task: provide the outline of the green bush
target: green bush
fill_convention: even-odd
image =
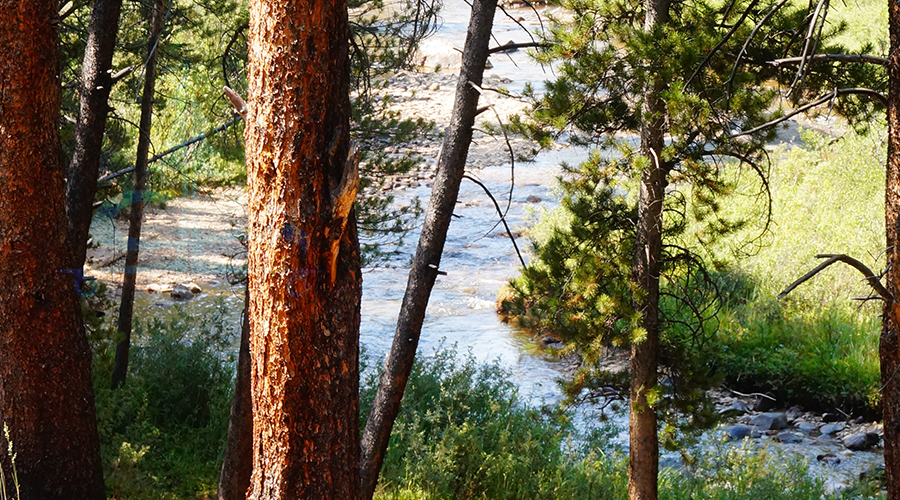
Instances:
[[[153,319],[145,326],[141,321],[135,324],[128,377],[125,385],[114,391],[109,388],[114,346],[111,338],[95,340],[94,376],[98,422],[108,490],[111,498],[147,499],[170,498],[205,498],[216,489],[227,427],[232,394],[233,360],[222,354],[232,350],[224,323],[224,303],[211,318],[195,319],[178,313],[168,323]]]

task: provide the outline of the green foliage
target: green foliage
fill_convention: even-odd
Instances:
[[[772,224],[761,249],[751,255],[733,252],[755,229],[747,228],[709,247],[709,259],[721,262],[723,287],[734,290],[724,310],[719,334],[720,352],[716,356],[718,369],[729,385],[739,388],[768,391],[790,401],[874,412],[879,402],[878,336],[880,332],[880,302],[857,304],[850,297],[871,295],[859,272],[841,264],[834,265],[791,292],[784,300],[776,301],[774,297],[795,279],[822,262],[814,256],[821,253],[842,253],[861,259],[877,272],[883,261],[884,234],[883,209],[885,145],[878,130],[885,126],[879,119],[867,135],[850,131],[837,140],[814,132],[803,132],[807,147],[792,149],[780,156],[769,182],[772,193]],[[729,211],[747,210],[753,199],[737,196],[729,199]],[[743,178],[740,191],[753,191],[756,180]]]
[[[547,499],[627,498],[627,464],[624,456],[609,440],[611,435],[604,429],[592,429],[587,435],[577,432],[565,410],[530,407],[517,397],[510,373],[494,364],[478,366],[471,357],[459,361],[445,350],[439,350],[431,357],[419,360],[415,365],[391,439],[376,498],[382,500]],[[825,494],[821,483],[809,475],[808,467],[800,462],[747,445],[713,444],[704,451],[683,451],[684,466],[663,469],[660,479],[660,498],[673,500],[690,499],[725,500],[751,499],[782,500],[818,500],[838,497]],[[374,394],[377,373],[371,373],[362,390],[362,416],[366,416]],[[879,491],[862,484],[842,498],[878,498]]]
[[[135,326],[128,379],[123,387],[113,391],[109,387],[115,345],[112,336],[94,338],[94,374],[97,411],[107,487],[112,498],[205,498],[216,488],[232,395],[232,359],[223,356],[229,349],[231,341],[226,334],[224,304],[220,304],[212,318],[190,319],[184,314],[175,315],[168,324],[155,319],[144,327],[139,321]]]

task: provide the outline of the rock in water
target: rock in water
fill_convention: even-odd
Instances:
[[[763,413],[754,417],[750,420],[750,424],[764,431],[767,430],[780,430],[787,427],[787,417],[782,413]]]
[[[774,439],[782,443],[789,444],[802,442],[802,437],[796,433],[790,432],[782,432],[777,434]]]
[[[844,425],[837,423],[832,423],[824,425],[819,429],[822,435],[830,435],[836,432],[842,431],[844,429]]]
[[[750,437],[755,437],[753,434],[754,429],[749,426],[741,424],[737,424],[735,425],[729,426],[724,429],[727,437],[727,440],[732,441],[741,440]]]
[[[190,289],[183,285],[179,284],[170,292],[171,297],[178,301],[186,301],[191,299],[195,296]]]
[[[851,450],[860,451],[866,450],[879,443],[880,441],[880,436],[876,433],[868,432],[866,433],[860,433],[851,435],[844,438],[842,442],[844,446]]]

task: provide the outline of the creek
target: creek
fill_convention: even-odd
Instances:
[[[488,196],[474,183],[464,178],[440,266],[446,275],[439,276],[432,292],[418,350],[420,356],[427,356],[440,347],[451,347],[482,362],[497,361],[510,371],[525,400],[533,404],[558,402],[563,396],[555,381],[564,374],[567,366],[545,354],[534,338],[502,322],[494,310],[498,290],[518,273],[519,261],[511,243]],[[505,209],[511,183],[514,188],[506,218],[514,234],[533,223],[539,213],[559,205],[553,188],[562,162],[574,164],[587,157],[588,149],[563,146],[539,153],[531,163],[516,163],[512,182],[510,164],[468,167],[489,189]],[[414,252],[420,231],[411,232],[388,265],[364,270],[360,342],[372,359],[382,358],[389,351],[409,272],[408,264]],[[836,439],[804,437],[799,444],[777,444],[769,435],[750,440],[749,445],[783,453],[783,458],[800,457],[808,461],[810,470],[836,489],[851,482],[860,473],[884,461],[881,452],[848,452]],[[178,308],[169,308],[170,303],[158,294],[138,293],[135,310],[140,317],[167,317],[182,307],[189,315],[203,315],[215,310],[217,301],[224,300],[235,325],[243,302],[243,293],[220,280],[204,283],[204,294]],[[459,56],[453,48],[462,49],[470,10],[464,0],[446,0],[441,15],[444,21],[436,34],[422,45],[427,65],[441,64],[445,73],[457,71]],[[491,57],[492,66],[484,76],[508,79],[507,90],[520,93],[527,83],[540,90],[543,81],[552,77],[552,70],[532,63],[524,50],[508,54],[496,54]],[[494,43],[529,42],[531,38],[514,20],[499,11],[495,19]],[[616,430],[615,443],[627,448],[627,413],[608,409],[601,413]],[[431,191],[424,182],[395,192],[398,205],[419,197],[425,207]],[[733,445],[723,444],[721,428],[704,434],[698,447],[709,449]],[[585,427],[597,424],[599,411],[588,405],[578,409],[578,422]],[[513,18],[525,17],[523,24],[535,31],[541,25],[531,10],[508,9]],[[102,239],[121,240],[124,234],[106,233],[101,223],[91,232]],[[816,461],[818,455],[834,454],[842,460],[835,466]],[[675,466],[681,462],[678,453],[663,454],[662,463]],[[527,241],[520,237],[517,243],[527,261]],[[779,466],[778,452],[772,466]],[[506,148],[501,139],[496,147]]]

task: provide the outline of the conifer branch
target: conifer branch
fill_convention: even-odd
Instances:
[[[836,53],[834,54],[817,54],[807,57],[804,61],[808,64],[811,63],[835,61],[836,62],[858,62],[875,64],[885,66],[889,63],[887,58],[863,54],[842,54]],[[796,64],[804,62],[803,57],[791,57],[772,60],[766,63],[776,67],[789,64]]]

